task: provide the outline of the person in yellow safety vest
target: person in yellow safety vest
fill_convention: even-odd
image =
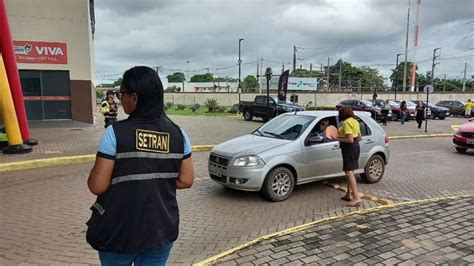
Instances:
[[[0,150],[1,150],[6,147],[8,146],[8,139],[6,133],[5,128],[1,123],[0,126]]]
[[[111,124],[116,122],[117,120],[118,110],[118,106],[114,98],[116,93],[112,90],[107,90],[106,94],[106,98],[101,104],[101,112],[104,116],[105,120],[105,124],[104,127],[106,128]]]

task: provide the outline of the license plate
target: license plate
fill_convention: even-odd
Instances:
[[[209,164],[209,171],[211,175],[216,175],[214,176],[221,177],[222,175],[223,169],[221,169],[221,168],[211,164],[210,166]]]
[[[474,144],[474,139],[467,139],[466,142],[468,144]]]

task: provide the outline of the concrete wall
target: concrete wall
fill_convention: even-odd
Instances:
[[[230,106],[230,105],[239,103],[239,97],[237,93],[165,93],[165,102],[172,102],[175,104],[180,104],[191,105],[195,103],[203,104],[204,101],[209,98],[216,98],[220,106]],[[356,94],[358,93],[319,93],[315,94],[303,93],[297,93],[298,97],[298,103],[302,105],[310,101],[317,106],[329,106],[331,107],[337,105],[340,101],[350,99],[372,99],[372,93]],[[436,93],[430,94],[430,102],[437,102],[441,100],[454,100],[467,101],[468,98],[474,99],[474,92],[468,92],[466,93]],[[397,93],[397,99],[412,100],[417,100],[419,99],[426,100],[426,95],[422,93],[418,93]],[[241,94],[241,101],[252,101],[257,94],[253,93]],[[378,99],[394,99],[394,94],[390,93],[378,92]],[[287,95],[288,100],[292,94],[291,93]]]

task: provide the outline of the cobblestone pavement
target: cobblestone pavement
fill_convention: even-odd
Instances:
[[[386,265],[426,265],[439,264],[462,265],[474,264],[474,197],[461,199],[443,200],[430,203],[418,204],[386,209],[376,212],[359,215],[355,215],[317,225],[305,230],[270,239],[226,257],[217,264],[222,265],[279,265],[283,264],[358,265],[373,265],[379,263]]]
[[[80,164],[0,173],[0,265],[27,263],[62,264],[71,263],[83,263],[98,264],[97,253],[85,243],[85,222],[90,214],[89,207],[94,201],[94,196],[87,190],[86,179],[92,164]],[[179,191],[178,198],[181,214],[180,235],[172,251],[170,261],[172,265],[189,265],[264,235],[327,217],[344,214],[357,210],[356,208],[346,208],[339,198],[343,193],[318,182],[297,187],[291,197],[286,201],[278,203],[267,202],[259,193],[244,192],[225,189],[208,178],[206,166],[209,152],[194,152],[193,156],[197,179],[192,189]],[[387,166],[385,175],[380,183],[370,185],[360,184],[361,192],[388,197],[398,202],[414,199],[423,199],[448,195],[474,194],[474,184],[472,180],[474,151],[464,155],[455,153],[449,138],[434,139],[400,140],[391,142],[391,161]],[[364,201],[359,210],[378,206],[374,201]],[[343,179],[337,179],[333,182],[343,183]],[[458,228],[450,227],[455,234]]]
[[[66,156],[93,154],[95,153],[103,130],[103,120],[98,116],[96,125],[92,125],[71,121],[30,122],[30,126],[31,136],[39,141],[40,145],[35,146],[32,153],[19,155],[7,155],[0,153],[0,163],[4,163],[27,160]],[[260,120],[250,122],[244,121],[242,117],[216,117],[194,116],[172,116],[171,118],[187,132],[191,139],[192,145],[218,144],[232,138],[246,134],[251,132],[263,124]],[[416,128],[415,122],[409,122],[402,127],[399,122],[390,122],[387,127],[384,127],[389,136],[424,134],[424,130]],[[453,132],[450,125],[457,124],[461,124],[467,121],[465,118],[450,117],[444,120],[429,120],[429,133],[446,133]],[[122,118],[126,117],[122,114]]]

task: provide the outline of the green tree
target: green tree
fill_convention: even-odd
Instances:
[[[120,86],[122,83],[123,78],[120,78],[113,83],[113,87]]]
[[[214,79],[212,74],[211,73],[207,73],[205,74],[197,74],[191,77],[190,81],[193,82],[212,82]]]
[[[249,91],[247,92],[254,91],[259,85],[257,80],[254,75],[249,75],[245,77],[241,85],[242,85],[243,92],[244,91]]]
[[[295,71],[290,73],[290,77],[298,77],[302,78],[309,77],[322,77],[323,75],[322,73],[318,71],[312,70],[311,71],[306,69],[296,69]]]
[[[179,82],[183,82],[185,81],[185,77],[184,73],[178,72],[176,72],[171,75],[168,75],[167,78],[168,82],[173,83]]]

